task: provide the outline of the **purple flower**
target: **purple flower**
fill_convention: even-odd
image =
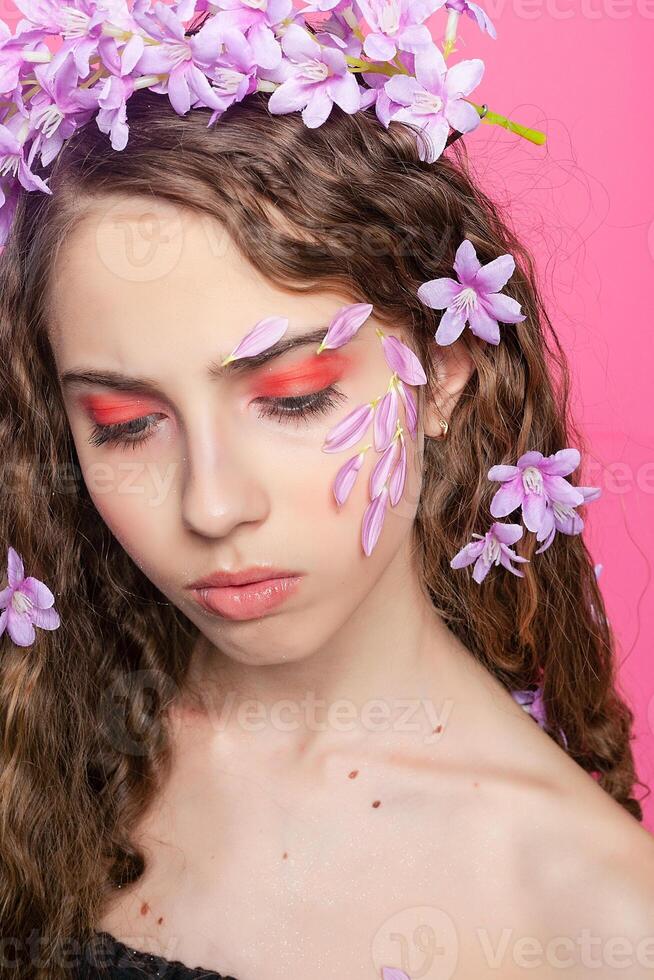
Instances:
[[[546,715],[542,695],[542,689],[538,686],[535,690],[511,691],[513,699],[524,708],[538,723],[541,727],[545,727],[546,723]]]
[[[25,120],[20,113],[16,113],[4,124],[0,124],[0,176],[11,175],[28,191],[39,190],[52,195],[52,192],[43,180],[30,170],[39,145],[35,141],[31,143],[27,160],[25,158],[25,141],[29,132],[29,120]]]
[[[454,50],[459,19],[462,13],[466,13],[470,18],[476,21],[480,29],[487,32],[494,40],[497,36],[495,28],[485,11],[477,4],[469,0],[446,0],[445,6],[448,11],[448,17],[443,47],[445,58]]]
[[[516,524],[507,524],[495,522],[484,536],[475,533],[471,536],[480,540],[468,543],[453,557],[450,563],[451,567],[457,569],[475,562],[475,566],[473,570],[473,579],[479,584],[486,576],[493,564],[501,564],[518,577],[524,577],[524,573],[513,567],[512,562],[527,562],[527,559],[518,555],[509,547],[522,537],[523,531],[522,525]]]
[[[499,292],[514,272],[515,264],[513,257],[509,254],[502,255],[482,266],[477,257],[474,246],[467,238],[457,248],[454,265],[459,281],[447,277],[437,278],[423,283],[417,290],[417,297],[429,307],[445,310],[435,335],[436,342],[442,345],[449,345],[459,337],[467,322],[474,334],[492,344],[499,345],[500,337],[498,321],[509,323],[521,322],[525,318],[517,301]]]
[[[542,687],[537,686],[535,690],[514,691],[510,692],[515,701],[522,706],[525,711],[536,721],[541,728],[547,729],[547,717],[543,697]],[[568,741],[562,729],[558,729],[566,750],[568,747]]]
[[[516,465],[495,465],[488,472],[488,479],[503,484],[491,500],[490,510],[493,517],[505,517],[518,507],[522,507],[522,518],[527,529],[538,534],[538,541],[546,538],[555,526],[553,504],[575,506],[585,502],[581,490],[562,478],[578,467],[580,460],[579,450],[572,448],[565,448],[548,457],[537,451],[529,451],[519,458]]]
[[[151,10],[146,8],[147,0],[136,0],[131,14],[139,26],[158,43],[145,46],[138,60],[138,69],[141,76],[166,76],[160,83],[150,85],[152,90],[161,94],[167,94],[171,105],[178,114],[185,115],[191,107],[205,106],[222,112],[223,106],[205,74],[207,53],[211,45],[219,52],[224,29],[217,15],[206,22],[197,34],[187,37],[183,19],[184,9],[178,9],[158,1]]]
[[[60,618],[54,607],[54,595],[44,583],[33,577],[25,577],[22,559],[13,548],[9,546],[7,568],[8,585],[0,594],[0,636],[6,629],[14,644],[21,646],[30,646],[35,640],[35,625],[47,630],[54,630],[60,626]]]
[[[429,44],[415,52],[415,75],[395,74],[384,84],[384,92],[394,104],[385,114],[388,119],[406,122],[421,128],[427,144],[427,151],[421,139],[418,144],[420,158],[433,163],[442,153],[451,127],[461,132],[470,132],[480,123],[480,117],[475,108],[463,98],[475,88],[483,76],[484,64],[479,58],[460,62],[448,70],[442,54],[435,44]]]
[[[290,24],[282,38],[282,48],[292,63],[290,76],[269,96],[268,109],[272,114],[282,114],[302,109],[302,121],[310,128],[319,127],[328,117],[335,102],[345,113],[353,114],[358,111],[361,103],[359,86],[354,74],[349,71],[345,56],[340,50],[319,45],[299,24]]]
[[[537,536],[538,541],[545,539],[543,546],[537,550],[536,554],[544,552],[551,544],[557,530],[567,535],[576,535],[582,532],[584,527],[584,522],[572,505],[557,503],[547,504],[547,509],[551,511],[552,524],[548,531],[541,530]],[[575,488],[583,495],[585,503],[593,500],[600,496],[600,488],[581,486]],[[549,523],[549,515],[545,524],[545,528]]]
[[[98,106],[97,94],[87,89],[78,87],[79,75],[74,62],[73,53],[69,52],[61,65],[54,71],[50,65],[36,65],[33,71],[42,89],[31,100],[32,111],[31,116],[32,127],[37,131],[35,141],[43,165],[47,166],[59,152],[65,140],[69,138],[76,129],[91,119]]]
[[[356,0],[370,30],[364,41],[363,49],[369,59],[382,62],[394,58],[399,48],[404,51],[415,52],[421,48],[432,43],[431,32],[423,22],[444,4],[445,0]]]
[[[216,6],[222,8],[214,15],[219,28],[236,28],[245,34],[253,52],[257,65],[265,69],[275,70],[279,66],[282,60],[282,49],[274,31],[293,14],[292,0],[257,0],[253,3],[246,0],[217,0]]]

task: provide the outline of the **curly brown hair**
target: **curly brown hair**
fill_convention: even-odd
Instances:
[[[510,691],[542,684],[551,738],[566,732],[568,754],[638,821],[643,813],[631,790],[637,781],[630,743],[633,715],[617,689],[614,641],[583,537],[558,534],[551,548],[523,567],[526,577],[492,574],[480,585],[450,567],[450,559],[475,533],[487,530],[492,489],[487,469],[535,448],[547,455],[571,444],[584,449],[569,417],[569,378],[566,361],[540,297],[532,261],[491,199],[475,184],[461,140],[431,165],[419,159],[416,130],[398,121],[384,129],[371,109],[349,115],[336,108],[317,130],[306,127],[297,113],[272,117],[263,92],[230,107],[215,126],[207,127],[207,109],[178,116],[165,97],[144,89],[129,99],[130,141],[117,153],[93,121],[76,131],[48,169],[53,194],[22,193],[0,265],[0,442],[4,452],[0,491],[0,539],[20,552],[30,573],[54,585],[63,628],[41,633],[29,652],[0,638],[0,829],[3,860],[0,884],[3,966],[10,975],[7,936],[22,979],[64,977],[69,938],[90,936],[109,890],[139,878],[146,860],[129,835],[168,772],[171,744],[164,713],[183,686],[197,630],[145,577],[100,519],[84,485],[66,417],[47,334],[50,272],[65,237],[99,195],[157,196],[218,220],[244,255],[268,280],[293,290],[332,289],[373,305],[380,320],[405,327],[427,370],[429,395],[438,399],[434,365],[439,314],[417,300],[419,284],[450,273],[454,254],[463,237],[471,240],[482,263],[509,251],[517,261],[508,289],[527,315],[525,321],[504,330],[498,347],[480,341],[467,330],[461,335],[475,368],[450,418],[448,439],[425,439],[423,487],[413,530],[423,580],[445,624]],[[537,542],[525,537],[520,553],[531,559]],[[38,959],[29,943],[40,936]]]

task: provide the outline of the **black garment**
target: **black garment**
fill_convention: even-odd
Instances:
[[[234,977],[223,975],[201,967],[192,968],[178,961],[173,961],[129,947],[108,932],[96,931],[92,941],[86,945],[80,958],[80,962],[73,975],[74,980],[95,980],[101,978],[108,980],[142,980],[150,977],[162,980],[237,980]]]

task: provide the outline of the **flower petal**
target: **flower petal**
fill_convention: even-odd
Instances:
[[[418,417],[416,400],[410,387],[406,387],[402,381],[398,379],[397,387],[405,409],[406,426],[411,436],[415,438],[417,434],[417,419]]]
[[[339,470],[335,478],[333,486],[334,496],[338,505],[341,506],[345,503],[356,481],[357,476],[364,459],[365,453],[362,451],[349,459]]]
[[[445,310],[441,317],[439,325],[434,336],[435,341],[440,345],[446,346],[456,341],[462,332],[465,326],[465,317],[462,311],[451,307]]]
[[[337,452],[352,446],[361,438],[367,429],[373,417],[374,409],[369,402],[354,409],[328,432],[322,448],[323,452]]]
[[[542,475],[544,488],[549,498],[554,502],[565,504],[572,506],[576,506],[584,502],[583,494],[563,477],[559,476],[555,476],[545,473]]]
[[[496,293],[505,285],[515,270],[515,262],[512,255],[507,253],[496,258],[480,268],[475,277],[474,284],[475,289],[480,293]]]
[[[48,630],[54,630],[60,626],[60,618],[58,612],[53,608],[36,608],[32,610],[31,617],[34,624],[39,627]]]
[[[461,283],[468,286],[472,281],[481,267],[481,263],[478,260],[474,246],[470,240],[464,239],[459,246],[455,255],[453,266]]]
[[[487,476],[489,480],[503,482],[514,478],[521,475],[522,471],[516,466],[499,464],[501,465],[495,465],[489,469]]]
[[[29,575],[29,577],[25,578],[21,587],[21,591],[27,594],[34,604],[36,606],[44,609],[53,606],[55,601],[54,595],[51,591],[44,583]]]
[[[483,540],[470,542],[457,552],[450,562],[450,567],[455,569],[467,566],[476,560],[484,549],[485,541]]]
[[[365,554],[369,557],[377,542],[384,522],[388,497],[388,490],[385,486],[379,495],[372,500],[365,509],[362,525],[362,544]]]
[[[516,543],[523,535],[523,526],[520,524],[495,522],[490,529],[497,540],[506,545],[511,545]]]
[[[527,492],[525,495],[522,506],[522,513],[523,521],[528,530],[535,532],[539,532],[546,518],[546,497],[542,494]]]
[[[378,496],[389,478],[391,472],[397,462],[399,453],[398,440],[393,440],[387,447],[371,471],[369,481],[369,495],[371,500]]]
[[[482,553],[475,563],[472,576],[475,582],[480,584],[484,579],[488,573],[491,567],[491,564]]]
[[[262,319],[246,335],[228,357],[223,361],[224,365],[236,359],[255,355],[269,348],[281,338],[288,328],[289,322],[288,318],[273,315]]]
[[[579,466],[581,459],[581,455],[578,449],[574,448],[567,448],[558,451],[551,456],[547,457],[542,460],[541,469],[543,473],[547,473],[551,475],[565,476],[570,474]]]
[[[327,348],[332,349],[340,347],[350,341],[373,311],[373,304],[357,303],[344,306],[338,311],[332,319],[326,334],[319,346],[318,353]]]
[[[386,361],[391,370],[395,372],[405,384],[418,385],[426,384],[427,377],[417,356],[409,347],[392,335],[383,335],[382,344]]]
[[[9,546],[8,551],[7,573],[9,586],[13,588],[17,587],[24,580],[24,567],[22,559],[13,547]]]
[[[430,307],[436,309],[443,309],[447,308],[461,291],[463,287],[460,283],[453,279],[448,277],[442,277],[427,281],[420,286],[417,291],[417,296],[421,302]]]
[[[485,293],[480,296],[480,302],[490,316],[499,321],[506,323],[514,323],[521,322],[526,319],[525,315],[521,313],[521,305],[514,299],[501,293]]]
[[[499,326],[496,320],[489,315],[481,305],[471,307],[468,314],[470,328],[474,335],[492,344],[496,345],[500,343],[500,335]]]
[[[389,483],[389,494],[391,506],[396,506],[400,499],[405,485],[407,469],[407,460],[406,447],[404,438],[400,437],[401,448],[400,449],[400,457],[391,476]]]
[[[386,393],[376,407],[373,429],[373,439],[375,450],[381,452],[386,449],[395,434],[398,418],[398,397],[395,385]]]
[[[35,631],[28,615],[24,613],[16,613],[10,605],[7,610],[7,631],[10,637],[15,644],[21,646],[28,646],[34,643],[35,637]]]
[[[457,98],[469,94],[479,83],[484,73],[485,65],[481,59],[469,59],[458,63],[448,70],[445,80],[445,88],[449,98]]]
[[[504,517],[511,513],[524,502],[525,493],[521,477],[517,477],[512,480],[507,481],[496,492],[491,501],[490,508],[490,512],[493,517]]]

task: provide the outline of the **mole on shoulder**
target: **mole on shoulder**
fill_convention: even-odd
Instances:
[[[147,902],[143,902],[140,909],[140,914],[142,915],[146,915],[150,910],[149,906]]]
[[[351,779],[355,778],[358,774],[359,770],[355,770],[357,769],[351,771],[347,776]]]
[[[163,917],[159,917],[157,920],[157,924],[161,925],[163,922]]]
[[[283,859],[287,859],[288,857],[288,852],[285,851],[283,854]]]
[[[433,731],[435,733],[440,733],[444,727],[440,724],[434,728]]]
[[[379,800],[377,800],[372,803],[372,807],[375,808],[379,807],[381,803],[381,801]]]

